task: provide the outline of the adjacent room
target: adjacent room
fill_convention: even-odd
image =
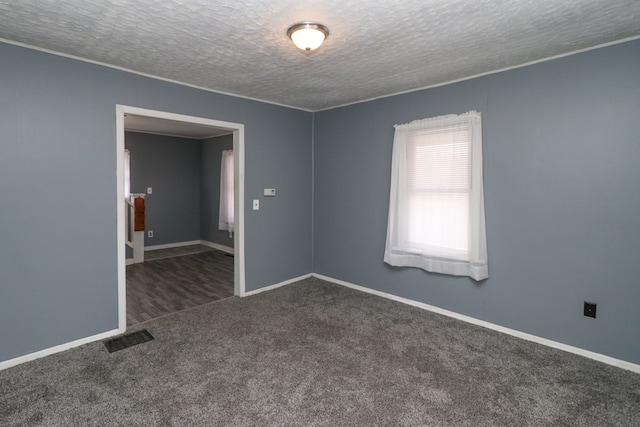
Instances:
[[[144,213],[137,215],[133,201],[127,205],[133,237],[127,239],[126,257],[127,261],[127,325],[132,325],[207,303],[230,297],[234,295],[233,188],[233,134],[226,129],[127,115],[125,119],[125,152],[127,169],[125,187],[125,199],[143,199]],[[138,257],[134,257],[135,245],[140,245]],[[218,220],[222,215],[227,215],[224,223]],[[141,234],[136,242],[135,233]]]
[[[633,0],[536,1],[310,1],[231,2],[225,1],[90,2],[63,0],[55,2],[0,2],[0,424],[13,426],[124,425],[314,425],[318,426],[635,425],[640,424],[640,291],[634,265],[640,253],[640,140],[640,3]],[[232,190],[221,197],[225,152],[232,151]],[[151,129],[130,123],[135,116],[155,124]],[[134,293],[131,279],[143,286]]]

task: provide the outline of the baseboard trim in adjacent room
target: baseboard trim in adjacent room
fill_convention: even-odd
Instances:
[[[245,293],[240,297],[244,297],[258,294],[264,292],[268,291],[284,286],[306,279],[311,277],[313,274],[307,274],[278,283],[264,287],[251,291]]]
[[[585,357],[627,370],[640,373],[640,365],[569,345],[534,335],[509,328],[441,308],[413,300],[369,288],[319,274],[314,273],[310,276],[356,290],[392,300],[470,323],[543,345],[579,355]],[[260,289],[260,291],[268,289]]]
[[[145,246],[145,252],[150,251],[175,248],[187,246],[198,245],[202,245],[210,247],[233,255],[235,251],[233,247],[231,247],[208,241],[202,240],[195,240],[193,241],[178,242],[174,243],[149,246]]]
[[[233,254],[234,254],[235,250],[233,247],[231,247],[212,242],[203,240],[199,242],[199,243],[205,246],[211,247],[211,248],[219,250],[226,253]]]
[[[70,342],[62,344],[35,352],[4,361],[0,363],[0,371],[27,362],[77,347],[82,345],[102,340],[125,332],[118,329],[113,330],[88,337],[83,338]]]
[[[149,246],[145,246],[144,251],[149,251],[174,248],[195,245],[202,244],[202,240],[196,240],[194,241],[177,242],[175,243],[165,244]]]
[[[134,259],[132,258],[127,258],[125,262],[125,265],[133,265],[134,263]]]

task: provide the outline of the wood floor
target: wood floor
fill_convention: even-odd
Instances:
[[[132,325],[179,311],[233,296],[234,290],[234,257],[217,250],[207,250],[201,253],[163,258],[127,266],[127,325]],[[182,249],[178,253],[186,251]]]

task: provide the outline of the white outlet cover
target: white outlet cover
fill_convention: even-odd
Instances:
[[[253,210],[259,210],[259,201],[258,199],[254,199],[253,202]]]
[[[147,187],[147,194],[152,194],[153,192],[153,191],[152,187]]]

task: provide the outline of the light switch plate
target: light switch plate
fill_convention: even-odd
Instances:
[[[147,194],[152,194],[153,192],[153,191],[152,187],[147,187]]]
[[[258,199],[254,199],[253,202],[253,210],[259,210],[259,201]]]
[[[276,189],[274,188],[265,188],[263,191],[263,195],[266,196],[275,196],[276,194]]]

